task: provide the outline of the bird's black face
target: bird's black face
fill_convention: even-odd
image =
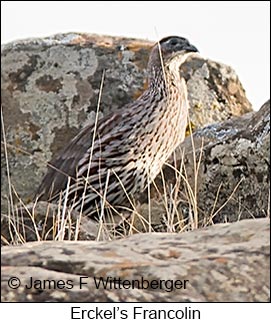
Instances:
[[[164,59],[166,59],[173,55],[173,57],[175,53],[184,52],[198,52],[197,48],[189,43],[189,42],[186,38],[175,36],[171,36],[169,37],[163,38],[163,39],[159,41],[161,52]]]
[[[169,62],[173,58],[177,56],[175,55],[182,55],[186,53],[193,52],[198,52],[197,48],[189,43],[189,42],[186,38],[176,36],[172,36],[161,39],[155,46],[154,46],[151,52],[148,65],[150,72],[153,68],[158,69],[156,68],[161,66],[161,56],[165,64]]]

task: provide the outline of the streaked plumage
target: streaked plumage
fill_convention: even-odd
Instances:
[[[178,37],[166,37],[153,47],[151,52],[148,65],[149,81],[147,90],[135,101],[125,106],[121,110],[99,120],[97,126],[92,150],[93,135],[94,131],[93,126],[88,126],[81,130],[77,136],[61,151],[57,157],[49,163],[55,167],[49,167],[47,172],[38,190],[37,196],[42,200],[57,201],[60,195],[64,199],[66,193],[68,174],[71,178],[68,197],[68,204],[73,206],[76,210],[80,211],[83,202],[82,210],[84,214],[88,215],[101,205],[102,196],[106,196],[106,200],[113,206],[118,206],[124,203],[127,198],[127,194],[132,195],[145,189],[148,183],[156,177],[165,162],[177,146],[183,141],[187,122],[188,106],[186,85],[184,79],[180,75],[179,67],[191,53],[198,50],[184,38]],[[88,176],[87,185],[84,202],[82,198]],[[106,177],[109,176],[107,189],[105,194]],[[123,191],[124,186],[127,193]]]

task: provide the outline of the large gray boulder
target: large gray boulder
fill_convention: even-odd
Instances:
[[[232,222],[244,219],[250,219],[270,216],[270,174],[269,170],[270,160],[270,102],[268,101],[260,110],[205,127],[196,131],[192,137],[188,136],[169,161],[170,163],[163,168],[163,176],[159,174],[151,188],[150,201],[147,192],[142,193],[136,202],[136,211],[126,213],[127,218],[126,229],[121,235],[126,235],[130,232],[144,232],[155,231],[174,232],[190,230],[220,222]],[[53,228],[62,226],[62,211],[58,205],[49,204],[45,201],[21,206],[8,214],[2,214],[1,232],[6,241],[24,241],[57,239],[57,230]],[[82,216],[80,223],[80,232],[78,238],[82,240],[94,240],[98,238],[99,226],[95,221]],[[114,216],[114,221],[110,220],[108,225],[103,224],[99,239],[114,239],[116,233],[114,229],[121,220]],[[73,212],[72,219],[68,216],[65,221],[65,239],[74,239],[79,215]]]
[[[71,33],[57,35],[42,39],[31,39],[14,42],[2,46],[1,59],[2,59],[1,84],[2,103],[7,145],[10,177],[12,188],[24,202],[30,201],[46,169],[46,164],[58,150],[73,137],[85,124],[94,120],[103,71],[105,72],[105,77],[100,108],[100,115],[104,115],[119,108],[139,96],[146,85],[146,69],[149,51],[153,43],[148,41],[115,37]],[[243,88],[237,76],[231,67],[207,59],[195,58],[183,67],[187,83],[191,108],[190,112],[191,126],[193,130],[209,124],[227,119],[232,116],[239,116],[251,110],[251,105],[247,99]],[[2,208],[6,210],[10,209],[6,159],[3,153],[2,158]]]
[[[153,215],[152,222],[154,226],[168,223],[168,214],[171,209],[171,220],[178,225],[180,219],[185,221],[188,226],[194,228],[220,222],[233,222],[241,219],[265,217],[270,215],[270,110],[270,101],[267,101],[258,112],[253,112],[219,123],[215,123],[195,131],[192,138],[188,136],[175,152],[169,161],[169,166],[165,166],[163,170],[163,178],[160,174],[156,179],[156,185],[152,187]],[[149,203],[146,194],[142,194],[139,211],[147,220],[148,216]],[[165,204],[165,194],[168,198]],[[143,227],[139,225],[140,232]]]

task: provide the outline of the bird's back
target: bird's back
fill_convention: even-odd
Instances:
[[[164,163],[184,137],[188,111],[187,91],[184,79],[180,78],[179,65],[184,62],[190,51],[197,51],[185,38],[169,37],[162,41],[162,48],[166,57],[165,65],[163,70],[160,60],[158,46],[154,47],[150,56],[149,65],[150,80],[148,88],[138,99],[117,112],[99,120],[95,129],[91,126],[85,127],[49,164],[48,171],[38,190],[38,198],[45,200],[52,200],[65,199],[69,205],[80,211],[89,214],[99,206],[104,199],[111,205],[116,206],[120,205],[127,201],[127,197],[141,191],[156,177]]]
[[[93,142],[94,126],[89,125],[82,129],[75,138],[69,142],[67,146],[62,149],[50,162],[48,166],[47,172],[42,181],[37,191],[37,197],[41,200],[45,200],[54,201],[59,199],[60,195],[64,196],[67,192],[68,179],[70,176],[69,193],[69,199],[76,195],[76,200],[80,199],[86,183],[87,174],[89,178],[86,189],[87,189],[86,195],[92,196],[91,201],[100,199],[96,192],[102,194],[107,173],[107,170],[115,165],[116,169],[123,166],[122,164],[126,154],[128,153],[121,144],[123,137],[123,131],[119,125],[119,121],[122,117],[120,113],[115,113],[100,120],[97,125],[95,139]],[[90,189],[89,185],[90,183],[94,190]]]

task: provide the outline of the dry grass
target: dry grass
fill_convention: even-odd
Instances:
[[[96,116],[94,127],[94,131],[90,153],[87,174],[83,191],[81,208],[79,214],[74,215],[73,205],[68,206],[67,202],[71,179],[68,175],[67,186],[64,195],[60,198],[57,208],[48,204],[43,216],[45,220],[39,218],[37,210],[37,201],[30,207],[24,204],[12,184],[10,176],[7,144],[5,135],[4,120],[1,118],[3,133],[3,141],[9,187],[9,208],[7,217],[8,224],[9,238],[2,236],[2,242],[6,244],[9,240],[12,244],[27,242],[27,232],[31,232],[31,238],[39,241],[48,239],[59,240],[70,239],[77,240],[79,236],[83,214],[83,207],[87,190],[90,186],[88,178],[89,178],[92,154],[96,137],[96,132],[104,79],[104,73],[103,71],[97,105]],[[101,209],[97,207],[98,221],[98,228],[95,234],[97,240],[105,239],[114,239],[120,236],[125,236],[140,232],[153,232],[152,213],[150,190],[151,184],[149,180],[147,188],[148,200],[148,213],[147,217],[142,215],[138,210],[116,173],[112,170],[113,175],[116,176],[129,202],[129,207],[123,207],[121,212],[109,204],[106,198],[106,193],[110,175],[110,170],[108,170],[104,196],[100,196],[101,200]],[[163,176],[163,194],[159,193],[166,213],[165,221],[166,231],[175,232],[177,225],[181,231],[184,217],[178,213],[178,192],[182,177],[181,170],[176,170],[176,184],[168,193],[165,180]],[[190,213],[191,229],[197,228],[197,220],[196,191],[192,191],[186,179],[187,189],[187,196],[191,202],[192,209]],[[160,46],[159,48],[164,76],[165,74]],[[13,196],[15,196],[19,202],[15,207]],[[178,224],[175,223],[175,216],[177,214]],[[48,164],[49,168],[54,166]],[[140,229],[137,228],[140,222]]]
[[[189,178],[185,166],[185,151],[183,151],[179,167],[177,169],[177,162],[175,157],[174,166],[170,164],[166,165],[175,172],[175,183],[168,185],[162,169],[161,174],[162,190],[158,188],[155,182],[148,185],[147,191],[148,197],[147,208],[143,211],[141,205],[137,206],[125,189],[123,184],[116,173],[112,171],[113,175],[117,177],[120,183],[120,187],[124,190],[130,205],[118,209],[110,205],[106,199],[106,191],[110,175],[108,170],[105,190],[105,194],[101,198],[101,206],[99,210],[97,207],[98,222],[92,223],[94,230],[92,233],[92,239],[95,235],[96,240],[110,240],[142,232],[152,232],[157,230],[155,220],[157,223],[157,214],[154,218],[152,204],[156,204],[151,198],[151,184],[158,195],[160,216],[162,229],[158,229],[158,231],[173,232],[180,232],[190,230],[194,230],[200,227],[198,211],[198,180],[200,165],[202,160],[203,148],[203,141],[200,150],[197,155],[190,128],[193,156],[193,162],[194,176]],[[8,228],[8,236],[2,235],[1,238],[3,244],[18,244],[27,242],[31,236],[30,240],[42,241],[43,240],[78,240],[80,237],[82,219],[84,216],[81,208],[80,212],[75,213],[72,206],[68,205],[67,201],[71,178],[68,177],[66,192],[58,205],[46,204],[41,211],[37,209],[40,202],[36,201],[30,205],[25,205],[13,186],[9,175],[8,175],[9,190],[9,208],[7,216]],[[241,180],[227,199],[220,207],[216,208],[220,187],[217,192],[217,196],[212,209],[205,224],[203,225],[211,225],[215,216],[225,207],[229,200],[233,198],[234,194],[241,182]],[[8,161],[8,151],[4,132],[3,134],[3,141],[7,170],[7,175],[9,174]],[[184,201],[185,201],[189,207],[185,215],[179,207],[179,204]],[[14,197],[16,197],[18,204],[14,206]],[[85,193],[88,187],[86,177]]]
[[[175,182],[169,185],[162,170],[160,175],[162,183],[162,189],[157,187],[156,183],[151,183],[158,198],[159,203],[158,211],[162,229],[157,228],[157,213],[156,202],[151,197],[151,190],[149,184],[147,189],[148,201],[146,208],[142,210],[142,205],[137,205],[134,201],[128,194],[116,173],[112,172],[118,179],[121,187],[127,196],[130,205],[122,208],[116,208],[110,205],[106,200],[106,193],[101,198],[101,207],[97,211],[99,221],[91,224],[94,230],[91,234],[96,237],[96,240],[111,240],[130,235],[142,232],[164,231],[165,232],[179,232],[197,229],[202,226],[212,225],[214,217],[225,207],[230,200],[234,199],[235,193],[242,182],[242,178],[236,185],[226,201],[222,204],[217,205],[222,184],[219,186],[213,206],[205,219],[204,223],[199,222],[198,189],[198,179],[200,166],[202,161],[203,143],[200,150],[197,155],[193,145],[193,162],[194,176],[189,178],[185,166],[185,151],[183,151],[179,167],[177,168],[177,163],[175,160],[174,165],[166,164],[175,173]],[[8,175],[9,198],[9,206],[6,218],[8,224],[7,229],[8,234],[2,234],[1,239],[3,244],[20,244],[32,240],[40,241],[45,240],[78,240],[82,229],[81,222],[85,218],[81,210],[79,214],[74,212],[73,207],[67,204],[67,198],[71,178],[68,178],[66,192],[58,205],[53,205],[48,203],[42,207],[42,211],[38,210],[39,202],[35,201],[30,205],[26,205],[16,191],[12,184],[11,177]],[[3,139],[5,156],[7,168],[7,174],[9,174],[7,148],[4,134]],[[188,205],[186,213],[178,206],[184,202]],[[106,185],[106,189],[107,187],[110,175],[110,171],[108,171]],[[14,197],[18,202],[16,206],[14,203]]]
[[[94,127],[94,132],[89,160],[89,165],[85,182],[80,212],[75,212],[73,205],[68,205],[68,196],[71,180],[68,174],[67,186],[64,194],[57,205],[46,203],[40,208],[40,202],[35,201],[30,205],[25,205],[13,185],[11,181],[8,153],[8,148],[14,148],[6,142],[3,114],[1,112],[1,120],[3,136],[3,143],[5,157],[8,186],[8,212],[4,216],[7,226],[5,232],[1,234],[1,240],[3,244],[20,244],[32,240],[40,241],[45,240],[81,240],[82,226],[91,227],[90,232],[84,232],[83,239],[90,234],[92,239],[101,240],[111,240],[143,232],[163,231],[168,232],[179,232],[198,229],[199,227],[213,224],[213,220],[234,196],[242,180],[236,186],[225,202],[217,207],[221,186],[219,186],[213,206],[209,213],[205,215],[205,222],[200,221],[199,211],[198,194],[198,184],[200,167],[202,162],[204,145],[203,140],[199,151],[195,149],[190,119],[188,122],[191,139],[193,162],[193,177],[188,175],[185,165],[185,151],[183,151],[178,167],[175,157],[174,165],[166,164],[174,173],[175,180],[173,184],[169,184],[161,170],[162,190],[154,183],[148,182],[147,189],[148,202],[145,209],[141,205],[137,205],[125,188],[117,174],[112,170],[108,170],[104,195],[97,192],[101,199],[100,207],[97,206],[96,211],[98,222],[86,219],[83,214],[83,206],[87,191],[90,187],[89,178],[94,143],[98,121],[98,117],[104,80],[103,72],[100,88]],[[109,204],[106,199],[106,195],[109,179],[112,175],[116,177],[129,202],[128,206],[117,208]],[[151,186],[158,197],[159,205],[157,206],[155,200],[151,198]],[[187,205],[186,212],[178,206],[183,203]],[[15,206],[14,196],[18,202]],[[23,153],[28,153],[21,149]]]

